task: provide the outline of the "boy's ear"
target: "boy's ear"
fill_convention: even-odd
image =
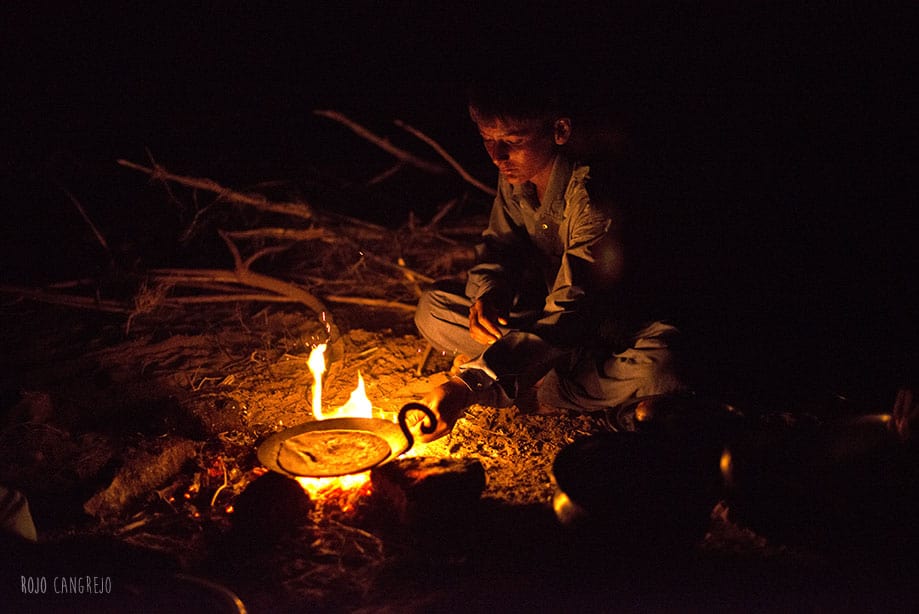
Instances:
[[[555,119],[554,126],[554,140],[556,145],[563,145],[568,141],[571,135],[571,119],[566,117]]]

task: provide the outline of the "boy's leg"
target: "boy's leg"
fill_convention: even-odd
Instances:
[[[540,404],[552,407],[582,411],[598,411],[620,406],[633,399],[684,391],[687,387],[678,376],[671,344],[679,333],[676,327],[662,322],[655,322],[638,332],[631,347],[600,362],[589,357],[580,360],[571,373],[562,377],[555,371],[549,373],[540,385],[537,397]]]
[[[464,294],[462,285],[446,283],[438,283],[434,288],[424,292],[419,300],[415,315],[416,326],[422,336],[431,343],[436,350],[456,355],[464,355],[470,359],[478,357],[491,346],[478,343],[471,336],[469,329],[469,314],[471,302]],[[528,331],[540,313],[539,309],[529,308],[524,305],[515,305],[508,317],[509,324],[500,327],[504,335]]]
[[[421,335],[430,342],[435,349],[452,355],[461,354],[472,357],[480,354],[487,347],[473,340],[469,332],[469,310],[472,302],[460,292],[453,292],[449,287],[439,287],[424,292],[419,300],[415,315],[416,326]]]
[[[0,485],[0,532],[12,534],[30,541],[37,541],[36,531],[26,498],[18,491]]]

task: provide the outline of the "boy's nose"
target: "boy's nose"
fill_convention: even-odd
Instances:
[[[507,145],[499,142],[495,143],[488,147],[488,152],[492,160],[495,162],[506,160],[508,159],[508,149]]]

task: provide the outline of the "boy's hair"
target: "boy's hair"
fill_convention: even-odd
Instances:
[[[563,115],[563,105],[558,76],[545,66],[538,70],[526,65],[523,69],[509,70],[503,64],[504,70],[500,72],[493,69],[480,72],[472,78],[466,90],[466,98],[470,115],[475,122],[494,120],[510,121],[515,120],[552,119]]]

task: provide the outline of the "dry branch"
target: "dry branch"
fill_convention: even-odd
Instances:
[[[416,286],[419,281],[426,283],[432,283],[435,281],[432,277],[422,274],[406,267],[400,258],[400,262],[396,264],[389,262],[385,262],[386,265],[401,272],[407,281]],[[374,260],[379,260],[379,257],[373,256]]]
[[[459,201],[459,198],[453,198],[442,205],[437,212],[432,218],[428,224],[424,227],[426,230],[430,230],[436,227],[441,220],[455,207]]]
[[[0,292],[46,303],[105,312],[124,314],[132,313],[133,309],[122,302],[102,300],[97,298],[63,294],[25,287],[4,285],[0,287]]]
[[[113,260],[110,248],[104,236],[89,216],[77,198],[69,191],[63,188],[60,188],[78,211],[83,219],[92,231],[96,239],[107,254],[110,260]]]
[[[368,185],[375,185],[381,183],[399,172],[405,166],[405,162],[399,161],[388,169],[376,175],[367,182]]]
[[[125,160],[117,160],[118,165],[145,173],[167,185],[171,182],[196,190],[208,191],[217,195],[212,204],[226,202],[244,204],[262,211],[283,214],[315,223],[324,221],[334,223],[334,229],[312,227],[303,229],[275,227],[217,231],[233,256],[234,266],[229,269],[157,269],[150,271],[148,280],[158,292],[144,293],[144,285],[133,305],[128,301],[105,300],[79,293],[80,282],[62,282],[58,289],[0,286],[0,292],[42,302],[129,315],[128,326],[133,318],[156,307],[174,307],[184,305],[246,301],[300,303],[331,323],[331,314],[323,301],[299,284],[252,271],[251,267],[258,258],[287,249],[292,242],[317,240],[326,243],[345,245],[359,253],[361,258],[397,272],[416,294],[420,293],[419,283],[432,283],[433,277],[408,268],[402,258],[373,254],[356,240],[371,233],[374,239],[393,245],[393,233],[384,227],[336,214],[315,211],[306,203],[274,202],[260,195],[237,192],[206,178],[180,176],[167,171],[151,159],[150,167]],[[397,149],[335,111],[317,111],[316,113],[343,123],[362,136],[368,138],[400,159],[398,166],[412,164],[433,172],[443,173],[447,168],[426,162]],[[416,305],[382,298],[355,296],[350,293],[327,295],[325,301],[412,312]],[[287,245],[264,246],[244,259],[235,241],[276,240]],[[430,231],[459,202],[455,199],[443,204],[425,230]],[[100,243],[107,248],[106,242],[73,196],[67,194],[93,229]],[[449,160],[443,150],[424,135],[419,135]],[[60,292],[65,288],[72,289],[73,293]]]
[[[223,231],[229,238],[236,239],[258,239],[269,238],[273,239],[297,241],[316,240],[333,240],[337,237],[328,230],[320,228],[302,229],[264,227],[247,230],[229,231]]]
[[[397,119],[394,123],[433,148],[464,180],[480,190],[492,196],[496,196],[496,191],[492,188],[482,183],[473,177],[438,143],[433,139],[424,133],[410,125],[402,121]]]
[[[192,188],[205,190],[219,195],[216,202],[223,201],[248,205],[263,211],[281,214],[313,221],[320,219],[329,222],[336,222],[349,224],[348,233],[364,238],[379,239],[384,238],[388,232],[386,228],[363,220],[329,212],[321,213],[314,211],[308,204],[299,202],[278,202],[269,200],[263,196],[237,192],[229,189],[210,179],[181,176],[166,171],[162,166],[154,164],[152,169],[120,158],[117,164],[151,175],[151,179],[159,179],[166,185],[170,181]],[[291,239],[312,238],[307,235],[312,232],[322,232],[310,229],[303,230],[288,230]],[[190,228],[195,226],[198,220],[209,207],[205,207],[197,212]],[[296,237],[296,233],[305,233],[303,237]],[[190,229],[184,234],[189,235]]]
[[[263,196],[243,193],[231,190],[210,179],[180,176],[167,172],[161,165],[154,165],[152,169],[123,159],[118,159],[117,163],[122,166],[148,174],[154,180],[171,181],[190,188],[205,190],[217,194],[217,200],[249,205],[264,211],[283,214],[304,219],[313,219],[313,212],[310,206],[304,203],[294,202],[279,202],[271,201]]]
[[[422,159],[398,147],[355,122],[341,113],[333,110],[313,110],[314,114],[334,120],[342,124],[361,137],[401,160],[423,171],[434,174],[443,174],[448,171],[445,167]]]
[[[162,304],[165,306],[175,306],[195,304],[206,304],[249,301],[254,302],[269,302],[282,303],[286,302],[290,303],[299,301],[291,297],[272,294],[239,294],[231,293],[231,294],[175,297],[165,299]]]
[[[417,306],[399,302],[380,299],[334,295],[327,295],[325,300],[338,303],[363,305],[367,306],[397,309],[408,312],[414,312]]]
[[[161,281],[173,284],[192,283],[197,280],[213,283],[217,282],[234,283],[253,288],[265,290],[301,303],[319,315],[324,314],[330,318],[327,307],[316,297],[297,285],[251,271],[245,265],[234,243],[226,234],[221,232],[222,237],[233,255],[235,266],[234,270],[222,270],[200,269],[189,270],[175,269],[163,269],[150,271],[153,275],[158,277],[157,281]]]

